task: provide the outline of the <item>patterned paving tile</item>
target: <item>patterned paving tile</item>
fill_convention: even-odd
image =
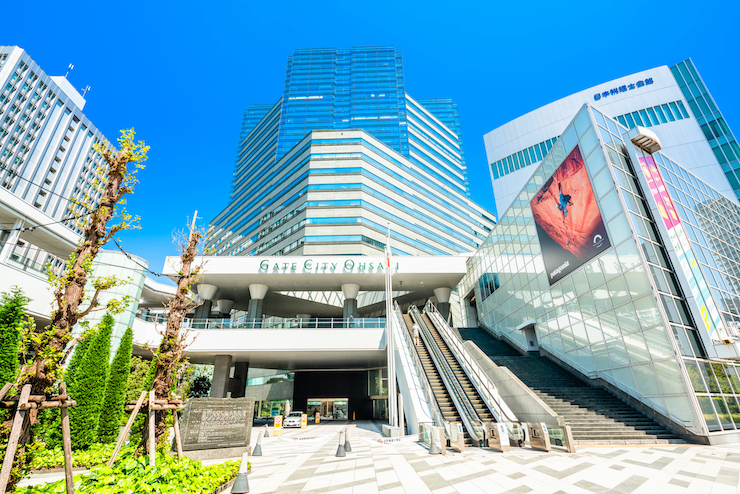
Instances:
[[[472,447],[463,453],[450,452],[447,456],[429,455],[427,449],[416,443],[385,445],[376,443],[379,433],[371,423],[324,423],[304,430],[286,430],[282,438],[262,438],[263,456],[250,458],[254,472],[249,476],[250,494],[344,494],[422,494],[526,493],[549,494],[700,494],[740,493],[740,445],[717,446],[615,447],[583,447],[575,454],[553,453],[549,454],[516,448],[506,455]],[[352,451],[343,458],[335,457],[340,429],[348,425]],[[293,441],[292,437],[302,437],[302,441]]]

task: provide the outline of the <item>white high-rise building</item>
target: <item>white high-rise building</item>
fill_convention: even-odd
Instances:
[[[14,262],[28,269],[40,271],[47,262],[56,262],[55,256],[66,257],[79,238],[79,229],[71,222],[54,223],[69,217],[70,199],[81,197],[92,188],[94,169],[102,158],[93,149],[93,144],[106,139],[82,111],[86,102],[65,77],[53,77],[46,74],[23,49],[15,46],[0,46],[0,229],[0,263]],[[19,228],[36,228],[21,232]]]
[[[714,189],[736,202],[740,191],[740,148],[726,121],[691,60],[687,59],[671,67],[665,65],[622,77],[575,93],[525,114],[495,129],[484,136],[484,140],[498,214],[505,212],[535,171],[537,165],[550,150],[568,124],[584,103],[588,103],[617,119],[621,124],[630,129],[639,126],[650,128],[661,140],[664,152],[680,162],[692,164],[689,171],[702,178]]]
[[[52,295],[48,288],[46,271],[48,263],[57,271],[80,240],[80,230],[74,221],[64,221],[70,217],[70,201],[89,192],[95,197],[96,192],[91,191],[95,168],[103,158],[93,150],[93,145],[106,138],[83,112],[85,100],[64,76],[48,76],[26,51],[16,46],[0,46],[0,293],[18,285],[31,300],[27,309],[40,327],[48,322]],[[95,262],[107,273],[117,273],[124,278],[130,276],[136,281],[117,291],[137,298],[141,293],[146,262],[142,260],[134,261],[117,252],[103,252]],[[117,317],[114,331],[114,347],[125,329],[132,325],[136,304]],[[102,312],[89,319],[93,324],[102,317]]]

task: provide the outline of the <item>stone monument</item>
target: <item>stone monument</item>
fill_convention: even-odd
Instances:
[[[254,398],[191,398],[186,401],[182,412],[181,425],[182,447],[185,452],[201,451],[197,454],[185,453],[188,457],[199,460],[235,456],[241,456],[243,449],[249,444],[254,413]]]

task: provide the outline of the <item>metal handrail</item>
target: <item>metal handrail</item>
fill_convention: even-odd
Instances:
[[[633,398],[639,400],[641,405],[651,409],[657,414],[665,416],[670,420],[696,434],[702,434],[701,427],[696,421],[688,420],[679,417],[665,409],[654,404],[646,397],[637,391],[622,387],[615,379],[602,371],[596,371],[596,376],[614,386],[618,389],[624,392]],[[498,333],[481,321],[479,321],[479,326],[492,335],[496,335],[512,346],[517,347],[517,344],[510,340],[506,335]],[[587,377],[592,371],[581,366],[573,362],[562,360],[563,363],[574,368]],[[555,357],[559,358],[552,350],[544,346],[540,347]]]
[[[505,424],[511,436],[515,436],[513,424],[519,422],[515,415],[501,398],[495,385],[472,357],[459,339],[453,333],[437,309],[431,302],[427,302],[424,308],[450,350],[461,366],[475,388],[497,421]]]
[[[228,318],[198,319],[185,318],[181,327],[197,330],[238,329],[381,329],[385,327],[385,318],[356,318],[352,319],[334,318],[312,318],[306,319],[271,317],[255,320],[250,320],[245,316],[236,319]],[[136,317],[144,321],[163,324],[167,322],[167,314],[137,314]]]
[[[402,331],[401,331],[407,344],[418,375],[419,375],[425,397],[431,409],[434,421],[434,425],[444,427],[446,435],[449,437],[450,431],[450,422],[445,420],[432,389],[427,375],[421,362],[410,334],[405,324],[402,313],[397,301],[394,300],[394,316]]]
[[[414,321],[420,328],[420,334],[425,343],[433,362],[437,368],[443,381],[445,384],[466,428],[470,434],[472,438],[478,445],[482,445],[485,438],[485,431],[483,422],[480,418],[454,373],[449,363],[442,353],[431,332],[423,320],[420,312],[417,307],[412,305],[409,309],[409,313]]]

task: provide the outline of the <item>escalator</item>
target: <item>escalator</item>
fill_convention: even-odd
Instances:
[[[476,412],[481,421],[486,422],[495,422],[496,419],[464,370],[438,331],[427,313],[423,313],[422,317],[433,336],[442,353],[445,357],[452,370]]]
[[[413,334],[413,323],[420,327],[420,345],[415,345],[417,358],[431,389],[428,394],[433,395],[434,404],[444,420],[449,439],[451,430],[458,444],[463,442],[465,446],[485,446],[487,439],[487,424],[498,422],[504,424],[511,442],[521,444],[524,437],[521,425],[513,413],[500,397],[494,384],[469,353],[458,336],[453,332],[433,305],[428,303],[423,312],[415,306],[410,307],[408,313],[402,316],[409,336]],[[452,423],[459,426],[450,427]]]
[[[452,399],[424,343],[420,342],[415,348],[420,361],[440,410],[444,420],[454,423],[462,423],[462,419],[456,408]],[[403,314],[403,320],[410,335],[413,336],[413,320],[410,314]],[[473,446],[473,441],[469,434],[465,433],[465,446]]]

